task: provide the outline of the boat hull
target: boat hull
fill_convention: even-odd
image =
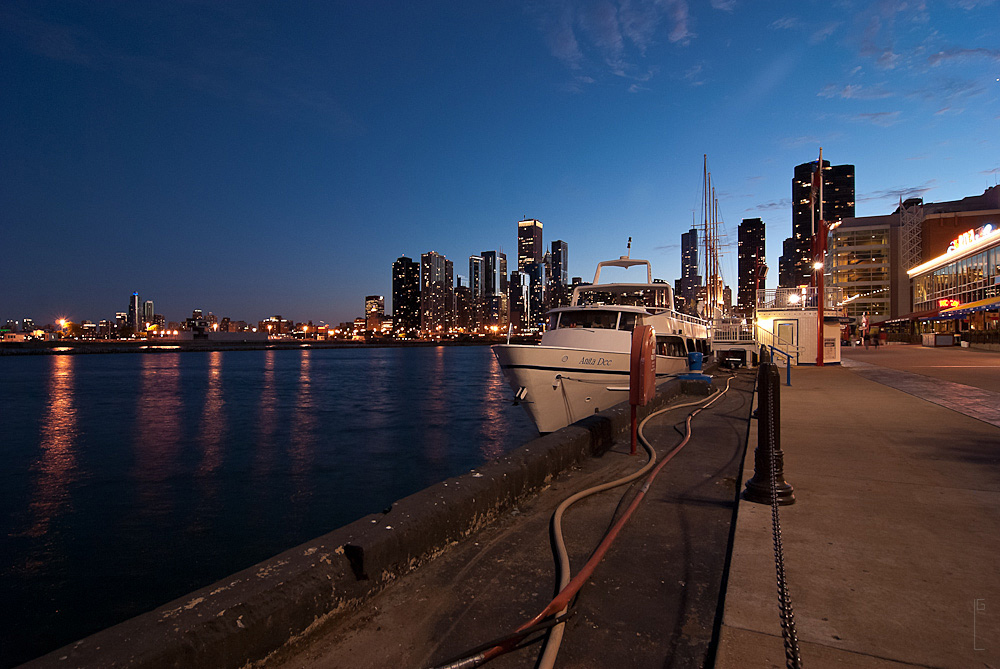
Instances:
[[[628,396],[630,367],[630,353],[588,350],[550,346],[526,345],[495,345],[493,350],[517,401],[524,407],[542,433],[551,432],[627,400]],[[687,358],[657,355],[657,380],[687,371]]]

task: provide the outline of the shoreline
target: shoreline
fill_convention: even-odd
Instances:
[[[196,340],[159,342],[155,340],[122,341],[116,340],[34,342],[3,343],[0,347],[0,356],[106,354],[235,351],[266,350],[338,349],[394,348],[452,346],[484,346],[507,343],[506,336],[467,340],[415,340],[409,341],[387,340],[360,341],[340,340],[309,340],[229,341],[212,341]],[[525,344],[537,343],[537,337],[520,336],[510,338],[510,343]]]

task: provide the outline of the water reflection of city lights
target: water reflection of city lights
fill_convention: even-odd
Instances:
[[[47,535],[51,522],[64,512],[70,503],[69,484],[75,479],[76,461],[74,446],[77,433],[77,418],[74,400],[74,356],[55,356],[49,383],[49,397],[42,429],[39,461],[32,467],[37,474],[34,493],[31,505],[33,520],[28,536],[37,537]]]

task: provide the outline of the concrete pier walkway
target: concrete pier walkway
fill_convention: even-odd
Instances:
[[[662,469],[643,502],[576,601],[575,614],[566,629],[557,667],[700,667],[710,660],[731,530],[752,397],[754,373],[745,369],[733,378],[730,391],[694,420],[694,438]],[[577,491],[637,469],[645,458],[629,456],[627,439],[611,451],[553,479],[551,485],[528,504],[478,534],[445,550],[439,557],[380,593],[360,611],[338,619],[279,652],[267,663],[267,667],[434,667],[472,647],[509,633],[541,611],[554,595],[555,577],[549,539],[549,518],[560,501]],[[613,490],[584,500],[567,512],[563,525],[574,570],[578,569],[634,494],[638,486]],[[688,406],[651,419],[644,431],[661,456],[682,441]],[[535,644],[492,661],[488,667],[535,667],[542,646]],[[702,397],[681,396],[677,402],[706,400]]]
[[[1000,667],[1000,426],[1000,354],[958,348],[934,349],[911,346],[845,350],[843,366],[793,368],[791,387],[781,386],[781,418],[786,480],[794,487],[797,503],[780,509],[786,569],[804,667]],[[786,666],[777,611],[770,508],[741,501],[717,664],[721,668]],[[752,471],[757,425],[752,427],[747,470]]]
[[[781,435],[785,478],[794,488],[797,502],[780,508],[786,568],[804,667],[1000,667],[1000,354],[962,348],[888,347],[845,350],[843,365],[793,368],[790,387],[781,385]],[[436,667],[469,649],[511,632],[546,607],[557,587],[548,531],[552,511],[568,495],[637,470],[644,458],[628,455],[627,411],[621,406],[531,443],[495,462],[406,498],[381,514],[373,514],[150,612],[37,659],[31,667]],[[770,506],[740,500],[743,482],[752,475],[758,423],[752,417],[756,369],[733,373],[730,391],[694,419],[694,436],[652,483],[641,506],[577,597],[556,667],[717,667],[724,669],[786,666],[778,612]],[[586,499],[568,511],[563,523],[573,568],[577,571],[640,487],[635,484]],[[651,418],[645,433],[661,457],[682,441],[687,407]],[[540,650],[537,643],[490,662],[491,668],[535,667]],[[674,381],[655,399],[656,406],[705,398],[672,395],[684,385]],[[723,386],[729,374],[719,372],[714,385]]]

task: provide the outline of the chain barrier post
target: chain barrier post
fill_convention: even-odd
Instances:
[[[774,493],[780,506],[794,504],[795,500],[793,487],[784,480],[783,467],[783,453],[780,448],[780,374],[777,366],[768,355],[767,361],[761,364],[758,370],[758,408],[756,414],[758,421],[758,438],[754,456],[754,473],[751,479],[747,480],[743,497],[749,501],[769,505],[773,499],[770,478],[773,461],[776,484]],[[762,361],[766,352],[762,352]]]

